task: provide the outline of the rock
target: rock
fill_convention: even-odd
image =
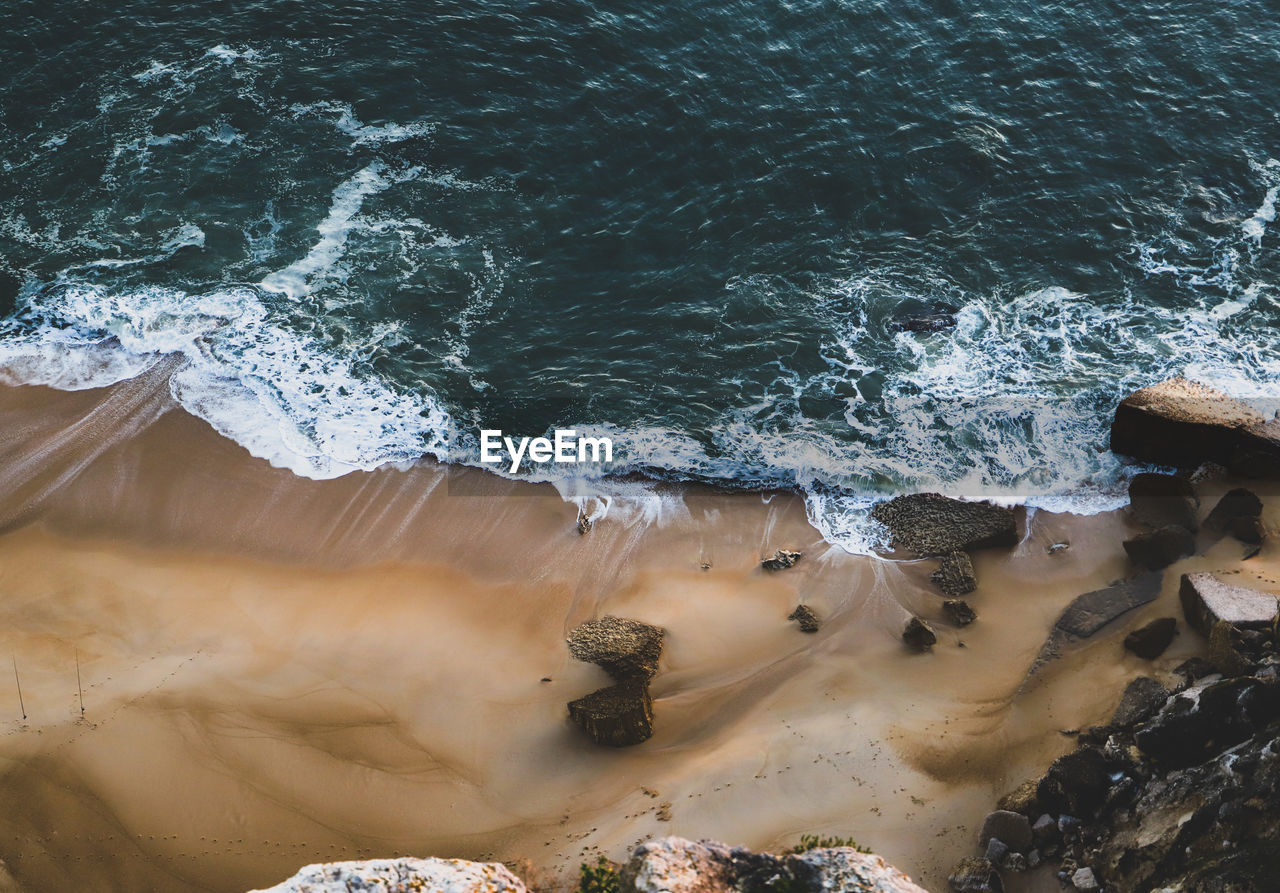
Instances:
[[[1130,512],[1139,522],[1149,527],[1158,528],[1176,525],[1193,532],[1198,528],[1197,518],[1198,500],[1189,481],[1179,476],[1155,473],[1143,473],[1135,476],[1129,485]]]
[[[1010,847],[1002,841],[996,838],[991,838],[987,840],[984,850],[984,858],[993,865],[1002,866],[1011,852]]]
[[[1242,475],[1272,476],[1280,469],[1280,442],[1275,425],[1251,407],[1215,389],[1180,378],[1174,378],[1136,391],[1123,400],[1117,409],[1111,428],[1111,447],[1113,451],[1157,464],[1193,468],[1205,462],[1214,462]]]
[[[1013,510],[984,502],[964,502],[933,493],[900,496],[872,508],[871,517],[888,528],[894,548],[907,550],[923,556],[934,556],[992,546],[1012,546],[1017,544],[1017,530]]]
[[[967,602],[961,599],[946,599],[943,604],[943,612],[951,622],[958,626],[965,626],[975,621],[978,617]]]
[[[821,622],[817,614],[809,606],[801,604],[797,606],[786,619],[798,622],[799,627],[802,632],[811,633],[817,632],[820,628]]]
[[[1078,869],[1074,872],[1071,878],[1072,884],[1075,888],[1083,893],[1090,893],[1099,889],[1099,885],[1091,868],[1086,867]]]
[[[761,560],[761,565],[764,569],[774,571],[791,568],[799,561],[802,556],[802,552],[777,549],[773,557]]]
[[[1056,841],[1060,835],[1057,822],[1050,814],[1042,814],[1032,826],[1032,833],[1035,843],[1040,846]]]
[[[986,859],[969,857],[961,860],[955,867],[947,879],[952,893],[1003,893],[1004,887],[998,871],[992,863]]]
[[[1039,783],[1037,790],[1037,798],[1042,808],[1053,814],[1083,817],[1091,817],[1103,803],[1110,780],[1105,758],[1100,751],[1090,748],[1082,748],[1055,760]]]
[[[597,744],[619,747],[633,745],[647,740],[653,734],[653,720],[652,703],[645,680],[637,679],[598,690],[567,704],[570,718],[585,730]]]
[[[1245,670],[1248,663],[1237,640],[1238,633],[1232,625],[1224,621],[1218,621],[1210,630],[1208,648],[1208,660],[1218,672],[1228,676],[1241,675]]]
[[[597,620],[589,621],[576,628],[568,638],[569,651],[575,659],[595,663],[621,683],[639,677],[647,680],[655,674],[663,643],[664,630],[635,620],[608,616]]]
[[[978,586],[970,556],[965,552],[958,551],[949,553],[943,556],[939,568],[931,574],[931,579],[947,596],[955,598],[973,591]]]
[[[1181,603],[1188,625],[1207,636],[1214,624],[1222,620],[1240,629],[1266,629],[1275,622],[1277,614],[1277,598],[1274,594],[1224,582],[1213,573],[1194,573],[1182,575],[1179,593]]]
[[[1171,643],[1177,629],[1177,620],[1172,617],[1165,617],[1153,621],[1129,633],[1124,640],[1123,644],[1125,648],[1139,657],[1148,660],[1154,660],[1164,653]]]
[[[308,865],[280,884],[251,893],[349,893],[353,891],[391,891],[428,890],[434,893],[526,893],[525,884],[500,863],[479,863],[456,859],[437,859],[399,858],[340,862]]]
[[[729,847],[722,843],[707,840],[696,842],[677,837],[666,837],[640,844],[620,871],[619,890],[638,893],[762,893],[785,890],[851,893],[926,893],[906,876],[886,863],[881,857],[846,847],[813,849],[803,853],[781,856]]]
[[[1250,490],[1243,488],[1236,488],[1225,494],[1211,511],[1205,521],[1205,526],[1212,530],[1226,530],[1229,523],[1238,519],[1260,519],[1263,507],[1261,500]]]
[[[986,817],[979,836],[979,847],[984,849],[990,839],[998,839],[1015,852],[1025,852],[1031,848],[1033,841],[1031,824],[1026,816],[1018,812],[1007,810],[996,810]]]
[[[1055,625],[1057,629],[1071,636],[1089,637],[1124,613],[1155,600],[1160,592],[1161,576],[1156,572],[1120,581],[1102,589],[1089,592],[1077,597],[1062,614]]]
[[[1129,727],[1145,721],[1153,716],[1163,707],[1172,693],[1156,680],[1150,677],[1138,677],[1128,684],[1114,713],[1111,722],[1113,726]]]
[[[1159,570],[1168,566],[1181,558],[1194,554],[1196,543],[1195,536],[1183,526],[1169,525],[1137,536],[1124,542],[1123,546],[1132,561],[1150,570]]]
[[[915,304],[895,308],[892,317],[886,322],[886,330],[892,333],[901,332],[910,332],[918,334],[931,334],[949,329],[954,327],[956,309],[948,305],[921,305]]]
[[[1218,673],[1217,668],[1205,658],[1198,656],[1193,656],[1180,664],[1173,670],[1174,674],[1181,677],[1187,685],[1193,684],[1200,679]]]
[[[1029,816],[1039,810],[1036,798],[1038,779],[1028,779],[1017,788],[1001,797],[997,803],[998,809],[1016,812]]]
[[[1159,596],[1162,578],[1160,573],[1153,572],[1114,583],[1110,586],[1083,594],[1074,599],[1057,620],[1028,674],[1033,676],[1047,663],[1060,655],[1068,644],[1082,638],[1088,638],[1126,612],[1155,600]]]
[[[907,645],[916,650],[923,651],[928,649],[935,644],[937,640],[936,635],[930,626],[924,621],[917,617],[912,617],[905,626],[902,636]]]
[[[1002,864],[1003,869],[1013,872],[1019,872],[1026,871],[1029,866],[1028,856],[1022,854],[1017,852],[1010,852],[1006,856]]]
[[[590,532],[593,526],[593,519],[588,515],[584,513],[579,513],[576,524],[577,532],[581,535],[585,535]]]
[[[1070,544],[1067,542],[1055,542],[1047,547],[1047,554],[1056,556],[1063,554],[1070,549]]]
[[[1251,545],[1259,545],[1266,539],[1266,532],[1259,517],[1241,517],[1232,519],[1227,524],[1226,529],[1229,534],[1240,542]]]
[[[1157,715],[1135,734],[1134,740],[1140,750],[1162,766],[1180,768],[1195,765],[1247,739],[1264,726],[1280,718],[1280,683],[1248,676],[1230,678],[1203,682],[1171,699]]]

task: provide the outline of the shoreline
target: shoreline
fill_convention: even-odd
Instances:
[[[28,719],[7,718],[0,757],[0,787],[16,808],[0,822],[0,858],[23,887],[56,888],[93,880],[130,888],[240,890],[277,883],[310,861],[407,855],[526,861],[548,877],[565,877],[599,853],[619,860],[638,839],[671,834],[781,849],[803,833],[853,835],[929,889],[942,889],[994,801],[1073,746],[1062,730],[1105,721],[1129,678],[1178,664],[1202,645],[1185,631],[1154,665],[1121,651],[1125,631],[1177,610],[1177,576],[1226,562],[1225,543],[1167,569],[1161,595],[1023,683],[1055,617],[1074,597],[1128,573],[1120,542],[1134,530],[1121,511],[1085,516],[1032,512],[1016,547],[975,553],[978,623],[962,630],[935,622],[940,641],[928,656],[906,652],[897,636],[910,613],[938,620],[943,599],[928,580],[936,562],[851,555],[821,539],[798,495],[673,484],[657,515],[619,509],[580,537],[573,507],[552,487],[426,463],[311,481],[257,459],[172,403],[162,370],[92,392],[0,386],[0,570],[6,595],[0,638],[19,664]],[[563,639],[580,622],[609,612],[665,627],[668,645],[653,682],[655,737],[627,750],[598,749],[566,717],[564,703],[604,684],[604,673],[570,658]],[[785,616],[802,600],[822,616],[822,630],[805,636]],[[779,547],[805,552],[795,569],[761,572],[758,561]],[[83,722],[67,674],[78,648],[85,684]],[[1270,545],[1252,562],[1263,575],[1280,573]],[[1047,545],[1065,539],[1072,548],[1050,557]],[[1280,486],[1257,487],[1269,506]]]

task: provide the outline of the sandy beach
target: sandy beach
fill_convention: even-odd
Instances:
[[[106,389],[66,393],[39,387],[0,388],[0,662],[16,661],[26,720],[13,679],[0,685],[1,858],[16,890],[243,890],[279,882],[307,862],[411,854],[522,862],[527,880],[557,883],[598,853],[620,860],[637,841],[666,833],[778,849],[807,832],[852,836],[936,891],[957,859],[971,852],[980,822],[995,800],[1074,745],[1061,731],[1106,721],[1129,680],[1154,668],[1120,647],[1125,632],[1158,616],[1176,615],[1179,574],[1235,565],[1242,547],[1229,539],[1166,570],[1163,593],[1027,681],[1026,675],[1055,618],[1072,598],[1130,573],[1120,542],[1132,529],[1122,512],[1088,517],[1031,513],[1017,547],[978,553],[977,623],[962,630],[947,625],[929,575],[937,563],[852,556],[821,541],[797,496],[667,487],[644,506],[618,504],[583,537],[575,529],[576,508],[552,489],[429,464],[310,481],[261,462],[171,402],[164,367]],[[609,613],[665,627],[666,646],[654,684],[655,736],[626,750],[596,747],[567,717],[565,703],[607,682],[602,670],[570,659],[564,637],[579,623]],[[898,636],[911,612],[935,622],[940,641],[929,655],[907,652]],[[1153,667],[1167,670],[1203,648],[1198,635],[1185,629]],[[768,574],[758,564],[777,547],[804,550],[795,569]],[[820,632],[806,636],[785,618],[802,601],[824,619]],[[1280,571],[1271,545],[1246,565],[1270,584]],[[1280,487],[1254,487],[1270,506]],[[1225,480],[1203,486],[1209,498],[1231,485]]]

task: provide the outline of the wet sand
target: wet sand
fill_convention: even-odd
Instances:
[[[1167,570],[1161,599],[1128,615],[1027,682],[1024,678],[1056,616],[1073,597],[1130,573],[1120,543],[1131,529],[1123,513],[1085,517],[1034,513],[1017,548],[978,554],[977,624],[961,630],[947,626],[928,575],[936,563],[853,557],[822,542],[796,496],[668,487],[641,507],[616,504],[586,537],[575,531],[576,509],[552,489],[426,463],[314,482],[268,466],[171,403],[163,368],[104,390],[64,393],[38,387],[0,388],[0,663],[16,658],[27,716],[23,721],[14,684],[0,681],[0,856],[19,890],[245,890],[278,882],[308,862],[402,854],[520,861],[530,875],[553,883],[599,853],[620,860],[637,841],[666,833],[776,849],[809,832],[854,837],[936,891],[998,798],[1074,745],[1061,731],[1107,720],[1127,680],[1199,653],[1203,643],[1187,629],[1154,666],[1121,650],[1124,632],[1159,616],[1176,615],[1179,573],[1236,566],[1242,547],[1228,540]],[[611,612],[669,630],[654,693],[657,731],[644,745],[618,750],[596,747],[568,720],[564,704],[607,681],[600,669],[571,661],[563,639],[579,622]],[[910,654],[897,637],[911,611],[934,622],[940,639],[932,654]],[[806,553],[795,569],[768,574],[757,563],[779,546]],[[820,633],[804,635],[785,617],[801,599],[824,618]],[[1273,547],[1244,566],[1266,577],[1280,573]],[[1207,485],[1206,508],[1228,482]],[[1072,548],[1052,557],[1046,547],[1062,540]],[[1257,488],[1269,506],[1280,489]]]

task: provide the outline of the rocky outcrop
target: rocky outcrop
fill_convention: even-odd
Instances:
[[[500,863],[480,863],[454,859],[437,859],[399,858],[314,864],[305,867],[292,877],[279,884],[254,893],[352,893],[356,891],[430,891],[434,893],[526,893],[525,884]]]
[[[791,551],[778,549],[772,557],[764,559],[760,562],[763,569],[774,571],[788,569],[794,566],[800,559],[803,553],[799,551]]]
[[[1194,535],[1184,527],[1176,525],[1169,525],[1137,536],[1123,542],[1123,547],[1131,560],[1136,564],[1149,570],[1160,570],[1183,558],[1195,553],[1196,541]]]
[[[786,619],[797,622],[801,631],[807,633],[815,633],[820,629],[821,623],[820,619],[811,607],[802,604],[797,606]]]
[[[913,616],[904,627],[902,638],[909,648],[916,651],[925,651],[932,647],[937,641],[936,635],[928,623],[917,617]]]
[[[1141,658],[1148,660],[1155,660],[1167,650],[1177,632],[1177,621],[1172,616],[1158,619],[1130,632],[1123,641],[1124,648]]]
[[[1194,573],[1182,575],[1179,594],[1185,618],[1192,628],[1208,636],[1216,623],[1225,622],[1239,629],[1264,629],[1274,624],[1277,613],[1277,598],[1275,594],[1225,582],[1213,573]]]
[[[1011,509],[984,502],[964,502],[933,493],[900,496],[872,508],[871,517],[889,530],[893,548],[906,550],[922,556],[937,556],[991,546],[1011,546],[1017,544],[1017,530],[1014,513]]]
[[[1174,378],[1139,390],[1125,398],[1118,407],[1111,428],[1111,447],[1113,451],[1157,464],[1193,468],[1207,462],[1223,465],[1235,473],[1250,476],[1276,476],[1280,471],[1280,427],[1248,405],[1212,388],[1180,378]]]
[[[785,890],[803,893],[926,893],[923,889],[878,856],[847,847],[813,849],[803,853],[777,856],[706,840],[696,842],[677,837],[669,837],[646,842],[638,847],[620,873],[620,888],[623,893],[774,893]]]
[[[1130,513],[1139,523],[1151,528],[1162,528],[1175,525],[1193,532],[1198,528],[1197,517],[1199,502],[1189,481],[1178,476],[1154,473],[1143,473],[1135,476],[1129,485]]]
[[[574,630],[567,640],[571,654],[577,659],[598,664],[619,683],[599,690],[568,703],[569,717],[587,732],[596,743],[615,747],[636,744],[647,740],[653,734],[653,709],[648,687],[649,681],[656,672],[664,637],[663,629],[634,620],[608,616],[583,624]]]
[[[939,567],[931,575],[931,579],[945,595],[951,598],[957,598],[973,591],[977,588],[976,576],[970,556],[965,552],[956,551],[943,555]]]

